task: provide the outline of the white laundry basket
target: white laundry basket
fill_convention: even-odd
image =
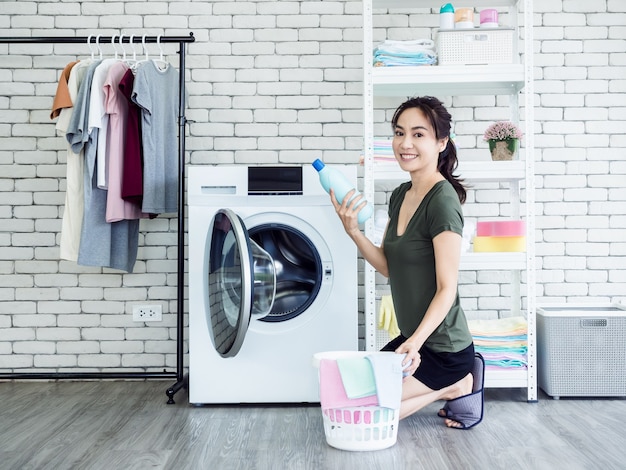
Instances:
[[[399,420],[399,409],[395,409],[376,406],[358,406],[354,407],[334,408],[322,408],[323,425],[327,442],[330,446],[343,450],[354,451],[368,451],[385,449],[392,446],[396,443]],[[366,351],[334,351],[314,354],[313,365],[319,369],[321,359],[336,359],[344,357],[363,357],[373,354],[394,354]]]

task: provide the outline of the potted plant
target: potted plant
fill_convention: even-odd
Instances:
[[[523,135],[520,129],[513,123],[509,121],[499,121],[490,125],[486,130],[483,139],[489,143],[489,148],[492,156],[492,160],[496,161],[503,160],[511,160],[518,149],[519,141]]]

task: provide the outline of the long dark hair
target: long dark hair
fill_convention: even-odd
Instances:
[[[450,114],[439,99],[429,96],[423,96],[410,98],[399,106],[396,110],[391,121],[392,129],[396,128],[399,117],[406,110],[412,108],[417,108],[421,110],[427,118],[435,130],[435,135],[438,140],[448,138],[447,144],[444,150],[439,154],[437,167],[439,172],[452,184],[462,205],[466,200],[466,189],[463,184],[463,180],[454,174],[458,166],[458,159],[455,145],[450,136],[452,118]]]

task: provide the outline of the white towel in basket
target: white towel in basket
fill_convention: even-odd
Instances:
[[[376,392],[378,399],[378,406],[387,408],[396,409],[400,408],[402,389],[402,362],[405,358],[405,354],[398,354],[390,352],[375,353],[365,357],[372,365],[376,386]]]

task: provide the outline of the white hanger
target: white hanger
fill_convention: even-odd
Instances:
[[[135,63],[137,62],[136,57],[136,51],[134,45],[134,35],[130,35],[129,42],[131,46],[133,53],[133,54],[132,58],[127,58],[127,55],[126,50],[123,45],[122,47],[123,51],[123,56],[122,60],[130,67],[132,68]],[[120,44],[122,44],[122,38],[125,36],[122,34],[120,38]]]
[[[157,43],[160,53],[160,60],[163,61],[164,61],[163,48],[162,50],[161,41],[161,35],[158,35],[157,38]]]
[[[91,41],[92,35],[89,35],[88,37],[87,44],[89,48],[91,55],[91,59],[94,60],[95,58],[95,53],[93,48],[91,45]]]
[[[159,59],[153,59],[154,64],[156,65],[159,70],[165,70],[169,67],[169,63],[164,59],[164,56],[161,44],[161,35],[157,35],[157,44],[159,48],[160,54]]]
[[[132,61],[133,63],[137,62],[137,57],[136,50],[134,44],[134,35],[131,35],[129,41],[131,48],[133,52],[133,57]]]
[[[142,64],[148,61],[149,59],[148,51],[146,45],[145,41],[146,39],[146,35],[144,34],[141,41],[143,52],[145,55],[144,59],[139,60],[135,60],[133,64],[132,62],[131,68],[134,72],[136,71],[140,64]],[[134,47],[133,46],[134,57],[136,57],[136,55]],[[131,36],[131,42],[134,37],[135,36]]]
[[[124,34],[120,34],[119,40],[119,44],[123,52],[122,59],[122,61],[126,62],[127,60],[127,56],[125,48],[123,44],[123,39],[125,35]]]
[[[145,59],[143,60],[149,60],[148,50],[146,46],[145,39],[146,41],[146,37],[145,33],[142,37],[142,48],[145,55]]]
[[[115,52],[114,59],[116,59],[116,61],[119,57],[118,51],[115,40],[117,37],[117,35],[113,35],[111,38],[111,44],[113,47]]]
[[[102,49],[101,49],[99,41],[101,35],[97,35],[96,38],[96,45],[99,52],[99,58],[102,59],[103,57]]]

